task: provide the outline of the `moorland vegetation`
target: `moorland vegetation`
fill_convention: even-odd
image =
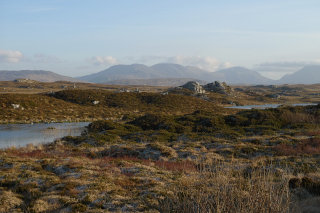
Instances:
[[[0,212],[315,212],[319,211],[320,195],[320,105],[297,107],[283,106],[275,109],[257,110],[236,110],[223,108],[221,100],[228,101],[231,96],[218,94],[207,94],[208,99],[192,94],[181,94],[141,93],[135,92],[121,93],[99,90],[66,90],[48,94],[21,95],[15,94],[0,95],[2,110],[0,116],[2,122],[17,121],[71,120],[75,119],[92,121],[80,137],[66,137],[49,144],[19,148],[0,149]],[[12,104],[20,103],[22,109],[13,109]],[[93,104],[94,100],[100,103]]]

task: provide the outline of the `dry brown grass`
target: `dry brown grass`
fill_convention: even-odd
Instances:
[[[281,118],[284,122],[292,124],[303,123],[311,123],[313,124],[317,122],[318,120],[319,119],[315,116],[314,115],[305,113],[297,112],[285,111],[281,116]]]
[[[235,168],[233,169],[226,165],[220,165],[203,170],[196,176],[186,176],[180,180],[176,185],[172,185],[168,190],[172,193],[160,202],[160,212],[241,212],[245,213],[252,212],[288,212],[290,203],[289,190],[286,177],[276,177],[273,172],[265,169],[243,173],[244,170]]]
[[[54,92],[67,89],[73,89],[74,82],[65,82],[61,81],[55,82],[42,82],[28,83],[9,81],[0,81],[0,93],[12,93],[29,94],[33,94],[50,92]],[[86,83],[76,82],[76,89],[97,89],[111,91],[117,91],[122,88],[130,90],[134,90],[138,87],[140,91],[149,92],[160,92],[165,90],[169,87],[155,86],[147,86],[143,85],[139,86],[119,85],[108,85],[102,84]]]
[[[0,189],[0,212],[20,212],[17,210],[19,210],[18,208],[23,202],[19,196],[11,191],[6,191],[1,188]]]

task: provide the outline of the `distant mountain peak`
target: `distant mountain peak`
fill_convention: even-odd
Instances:
[[[155,64],[150,67],[152,67],[167,66],[179,68],[184,68],[185,66],[179,64],[171,63],[157,63],[159,64]]]
[[[320,83],[320,65],[308,65],[299,70],[298,71],[291,74],[288,74],[282,77],[279,81],[279,83],[288,84],[313,84]]]
[[[257,72],[244,67],[236,66],[234,67],[227,68],[214,72],[213,74],[216,78],[216,80],[222,81],[226,82],[230,84],[270,84],[274,83],[274,81],[265,77],[264,77],[259,73]]]

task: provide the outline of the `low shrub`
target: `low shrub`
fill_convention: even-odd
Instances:
[[[306,155],[320,154],[320,138],[311,138],[309,139],[303,140],[299,143],[291,145],[284,144],[280,144],[275,147],[274,149],[278,155],[283,155],[287,156],[294,155],[301,155],[308,154]]]

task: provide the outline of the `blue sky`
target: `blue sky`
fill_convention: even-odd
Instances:
[[[306,64],[320,63],[320,0],[227,0],[223,1],[209,0],[113,0],[0,0],[0,70],[35,69],[41,69],[50,70],[64,75],[77,76],[100,71],[110,66],[121,63],[126,64],[137,63],[152,64],[162,62],[169,62],[195,66],[212,71],[229,66],[243,66],[255,69],[270,77],[276,78],[286,73],[291,72]]]

